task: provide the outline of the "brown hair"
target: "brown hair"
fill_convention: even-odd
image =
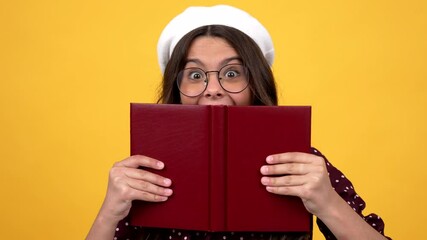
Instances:
[[[186,34],[176,45],[170,59],[167,64],[165,69],[162,83],[159,95],[158,103],[173,104],[180,104],[180,94],[176,83],[176,79],[179,72],[185,67],[188,50],[195,38],[202,36],[210,36],[223,38],[234,48],[241,59],[243,65],[247,67],[249,71],[249,85],[253,96],[252,105],[277,105],[277,95],[274,77],[270,67],[263,55],[259,47],[254,40],[239,30],[234,28],[221,25],[210,25],[197,28]]]

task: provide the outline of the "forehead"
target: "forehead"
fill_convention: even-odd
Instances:
[[[240,58],[235,49],[224,39],[219,37],[206,36],[202,36],[195,39],[190,46],[186,60],[187,64],[195,64],[200,66],[209,67],[216,67],[232,62],[240,62]]]

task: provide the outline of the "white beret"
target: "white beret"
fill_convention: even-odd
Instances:
[[[243,32],[254,40],[260,48],[268,63],[272,65],[274,57],[274,49],[272,40],[270,35],[264,26],[255,18],[243,10],[231,6],[223,5],[218,5],[210,7],[203,7],[197,6],[188,8],[183,12],[171,20],[161,33],[157,46],[158,60],[162,73],[163,73],[175,47],[179,40],[187,33],[199,27],[209,25],[223,25],[235,28]]]

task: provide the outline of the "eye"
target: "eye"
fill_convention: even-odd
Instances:
[[[241,74],[236,70],[230,70],[232,69],[225,71],[224,76],[226,78],[235,78],[239,76]]]
[[[192,71],[191,71],[187,74],[188,78],[194,80],[198,80],[203,79],[203,73],[199,71],[194,70]]]

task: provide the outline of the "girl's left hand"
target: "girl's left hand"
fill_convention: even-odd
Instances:
[[[324,158],[311,154],[295,152],[289,152],[287,153],[277,154],[268,156],[266,160],[268,164],[261,167],[261,173],[264,175],[261,179],[262,184],[266,186],[267,191],[275,194],[296,196],[301,198],[306,209],[311,213],[318,216],[323,212],[328,210],[332,201],[337,195],[331,185]]]

